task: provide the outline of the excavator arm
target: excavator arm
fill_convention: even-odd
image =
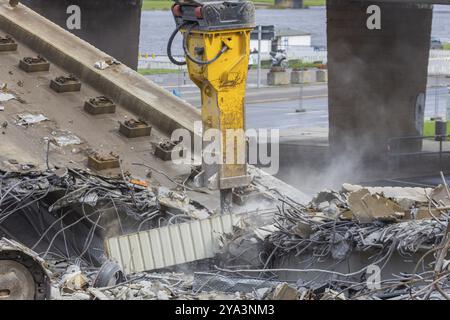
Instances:
[[[168,49],[168,55],[172,62],[178,65],[187,64],[189,75],[192,81],[200,88],[202,105],[203,143],[204,151],[210,142],[204,135],[210,129],[217,129],[221,132],[220,151],[220,163],[212,165],[203,160],[204,182],[209,181],[212,175],[217,174],[217,183],[216,188],[220,189],[222,211],[226,213],[230,209],[233,188],[248,186],[251,180],[247,173],[245,130],[245,108],[244,104],[248,69],[250,34],[255,25],[255,7],[251,1],[202,1],[176,0],[172,8],[172,12],[176,23],[176,28],[169,40]],[[179,31],[183,33],[183,46],[185,61],[178,61],[173,58],[171,50],[173,39]]]

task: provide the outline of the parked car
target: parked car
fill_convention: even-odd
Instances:
[[[441,50],[443,49],[443,45],[441,41],[439,39],[433,38],[431,40],[431,44],[430,49],[436,49]]]

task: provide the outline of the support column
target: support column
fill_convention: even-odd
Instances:
[[[137,69],[139,49],[139,40],[142,0],[36,0],[21,0],[22,3],[67,30],[132,68]],[[77,5],[81,10],[81,29],[68,29],[67,25],[67,21],[71,14],[67,12],[68,6]]]
[[[329,115],[330,127],[329,136],[330,146],[333,152],[360,156],[364,159],[378,159],[385,153],[387,140],[391,137],[421,135],[424,115],[424,97],[426,90],[432,19],[432,6],[415,4],[354,2],[343,0],[327,0],[327,9],[329,90]],[[370,16],[367,12],[367,7],[375,4],[381,8],[381,30],[368,30],[366,21]],[[419,151],[422,143],[412,143],[404,147],[409,151]]]

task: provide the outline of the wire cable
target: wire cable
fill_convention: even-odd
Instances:
[[[180,29],[186,25],[185,23],[178,25],[169,38],[167,46],[167,54],[170,61],[174,64],[180,66],[186,65],[187,64],[186,61],[178,61],[173,57],[172,52],[172,47],[173,41],[175,37],[180,30]]]

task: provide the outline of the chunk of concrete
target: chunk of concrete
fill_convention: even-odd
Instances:
[[[298,300],[299,298],[299,292],[294,288],[290,286],[286,283],[283,283],[275,287],[272,298],[274,300]]]
[[[371,195],[368,189],[361,189],[361,190],[350,193],[348,197],[348,203],[354,217],[361,223],[370,223],[376,219],[395,219],[404,216],[404,211],[399,205],[387,198],[377,195]]]

